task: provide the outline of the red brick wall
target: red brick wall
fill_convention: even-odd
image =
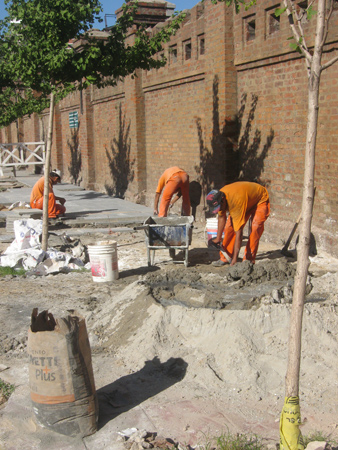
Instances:
[[[244,111],[241,120],[240,148],[242,168],[246,170],[245,176],[249,179],[258,175],[264,180],[269,180],[272,209],[271,219],[267,223],[267,227],[276,232],[282,232],[281,237],[286,239],[288,226],[285,221],[295,221],[301,210],[302,192],[304,169],[304,155],[307,120],[307,74],[304,59],[290,50],[288,38],[291,34],[286,15],[281,18],[279,31],[269,35],[267,7],[273,6],[273,2],[266,2],[235,18],[235,63],[238,73],[238,107],[243,106]],[[317,142],[315,179],[316,191],[313,220],[314,230],[322,229],[316,235],[318,243],[328,250],[332,248],[332,239],[337,230],[338,211],[337,206],[337,185],[335,178],[338,162],[337,134],[338,121],[336,65],[323,72],[321,80],[319,119]],[[246,42],[245,29],[246,15],[255,14],[256,24],[256,35],[254,40]],[[337,29],[338,12],[334,12],[330,29],[329,42],[338,38]],[[314,36],[314,23],[304,24],[305,31]],[[323,63],[334,56],[333,52],[324,55]],[[253,158],[250,152],[251,147],[257,150]],[[308,46],[313,43],[313,39],[307,39]]]
[[[228,139],[233,133],[232,120],[236,112],[236,77],[233,61],[232,12],[221,4],[215,6],[207,2],[191,9],[179,31],[165,47],[163,54],[168,58],[168,64],[163,68],[145,73],[143,77],[143,88],[145,99],[145,116],[147,168],[147,203],[151,204],[159,176],[167,167],[179,165],[189,173],[191,181],[197,180],[203,185],[203,192],[214,186],[222,187],[225,182],[227,170],[230,180],[233,169],[230,157],[226,168],[227,151],[232,145]],[[191,59],[185,59],[185,46],[188,42],[191,46]],[[177,58],[174,62],[169,50],[175,46],[177,50]],[[199,49],[200,39],[204,39],[205,51],[202,56]]]
[[[102,89],[90,88],[81,96],[76,92],[59,103],[55,116],[52,165],[60,167],[66,180],[73,181],[71,168],[75,164],[70,151],[71,131],[69,124],[69,112],[78,111],[80,124],[78,148],[81,158],[77,182],[85,187],[113,194],[118,192],[126,198],[151,205],[159,176],[169,166],[178,165],[188,171],[191,180],[198,180],[202,185],[204,194],[212,187],[220,187],[239,178],[253,180],[258,179],[268,182],[272,208],[271,218],[266,224],[266,235],[273,233],[284,240],[300,212],[301,206],[307,114],[307,78],[304,60],[296,53],[290,50],[288,38],[291,33],[286,15],[282,16],[278,26],[269,18],[278,4],[272,0],[265,0],[253,8],[236,15],[223,2],[213,6],[210,1],[197,5],[188,12],[183,25],[170,42],[164,45],[163,55],[168,58],[168,64],[163,68],[146,72],[139,71],[135,79],[128,77],[116,86]],[[322,73],[316,163],[316,193],[313,222],[320,246],[338,253],[336,239],[338,214],[336,174],[338,162],[338,100],[337,64]],[[38,135],[46,137],[48,115],[43,115],[41,119],[25,119],[20,125],[25,139]],[[338,10],[332,16],[328,42],[334,47],[338,40]],[[14,124],[1,132],[2,142],[9,142],[17,135]],[[255,20],[255,39],[248,40],[247,23]],[[109,159],[113,149],[120,159],[117,169]],[[314,35],[313,23],[304,23],[304,31]],[[185,59],[185,44],[191,47],[191,59]],[[334,48],[324,56],[324,62],[336,54]],[[203,197],[197,218],[204,218]],[[205,52],[201,55],[198,48],[204,38]],[[177,53],[175,62],[171,51],[174,47]]]
[[[93,188],[103,192],[110,192],[114,185],[114,181],[113,176],[109,167],[109,160],[107,156],[107,152],[111,157],[118,146],[115,142],[119,142],[120,120],[120,110],[122,119],[124,116],[124,106],[125,102],[124,85],[122,82],[118,87],[109,87],[99,90],[93,90],[92,94],[93,114],[93,122],[92,129],[94,138],[93,155],[92,159],[94,167],[94,183]]]

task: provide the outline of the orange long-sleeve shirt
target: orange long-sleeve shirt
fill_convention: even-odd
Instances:
[[[44,177],[41,177],[35,184],[32,189],[30,200],[30,203],[33,203],[42,197],[43,197],[44,193]],[[53,187],[51,182],[49,179],[49,193],[53,193]]]
[[[184,172],[184,170],[179,168],[180,167],[175,166],[167,169],[164,171],[159,180],[158,185],[156,191],[156,193],[160,194],[162,191],[165,185],[172,176],[173,175],[176,173],[180,172]]]
[[[252,182],[246,182],[236,182],[225,186],[220,190],[225,194],[229,213],[232,219],[233,227],[236,232],[245,224],[245,219],[246,213],[260,204],[269,200],[269,196],[265,187],[259,184]],[[222,216],[226,212],[221,210],[218,214]]]

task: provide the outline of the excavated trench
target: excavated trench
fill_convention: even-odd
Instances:
[[[292,291],[295,267],[284,258],[276,260],[262,262],[254,265],[247,261],[231,267],[227,266],[211,270],[211,266],[194,267],[187,271],[177,267],[170,269],[163,273],[150,273],[145,277],[144,282],[149,287],[154,300],[166,307],[170,305],[178,305],[195,308],[204,308],[238,310],[250,309],[256,307],[263,301],[278,303],[290,303],[292,299]]]

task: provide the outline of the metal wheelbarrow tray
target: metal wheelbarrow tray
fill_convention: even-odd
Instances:
[[[155,250],[165,249],[169,249],[169,253],[170,257],[174,258],[176,249],[185,251],[184,263],[187,268],[188,264],[188,249],[192,240],[193,216],[169,217],[150,217],[146,219],[142,228],[145,230],[148,259],[148,266],[154,265],[155,254]]]

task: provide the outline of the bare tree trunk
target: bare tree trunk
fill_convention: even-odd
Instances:
[[[309,262],[309,253],[311,230],[312,214],[314,195],[314,182],[315,152],[318,116],[318,106],[320,71],[312,71],[309,81],[309,100],[307,136],[305,159],[305,166],[302,209],[302,215],[297,253],[297,270],[295,280],[289,332],[289,338],[288,361],[285,383],[285,400],[280,421],[280,426],[281,450],[299,450],[304,448],[303,439],[299,427],[301,423],[301,419],[299,399],[299,385],[301,350],[302,322]]]
[[[299,392],[299,379],[301,348],[301,337],[303,310],[305,298],[306,282],[308,273],[309,261],[309,253],[314,192],[314,182],[315,150],[317,129],[318,111],[319,83],[319,77],[317,74],[312,76],[309,82],[309,104],[308,119],[307,140],[305,160],[305,168],[302,207],[302,217],[300,227],[299,241],[297,249],[297,270],[295,279],[289,336],[289,345],[288,364],[286,378],[286,397],[298,396]]]
[[[299,395],[299,380],[301,345],[301,333],[304,302],[309,263],[309,253],[314,192],[315,153],[317,132],[319,101],[319,93],[321,70],[322,47],[321,44],[324,27],[323,20],[325,12],[325,0],[319,0],[318,5],[318,12],[316,36],[316,44],[314,50],[308,82],[308,115],[305,160],[304,181],[302,207],[302,216],[297,254],[297,270],[295,279],[291,318],[289,340],[289,345],[288,364],[286,378],[286,397]]]
[[[288,360],[285,384],[285,401],[281,416],[280,425],[281,449],[296,450],[304,448],[303,440],[299,427],[301,420],[299,400],[299,386],[301,351],[302,323],[309,263],[309,253],[314,192],[315,154],[318,119],[320,79],[322,70],[321,61],[324,42],[324,28],[326,0],[318,0],[317,22],[315,44],[314,51],[308,69],[308,113],[305,160],[303,194],[302,205],[302,215],[297,253],[297,269],[294,286],[293,299],[290,322]]]
[[[48,242],[48,211],[49,189],[49,178],[50,168],[51,152],[53,129],[54,103],[55,97],[52,91],[50,98],[50,112],[49,119],[47,140],[46,155],[44,177],[44,188],[43,211],[43,218],[42,241],[42,250],[47,252]]]

